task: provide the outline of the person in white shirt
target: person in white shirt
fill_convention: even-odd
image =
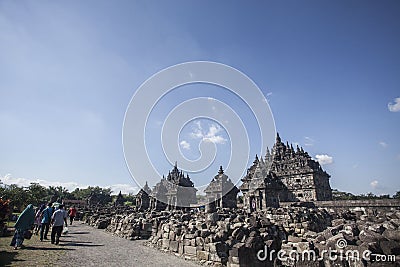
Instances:
[[[58,210],[56,210],[53,214],[51,218],[52,227],[51,236],[51,243],[54,244],[54,242],[57,246],[59,244],[59,240],[61,236],[63,229],[64,222],[66,227],[67,227],[67,213],[64,209],[64,205],[60,205]]]

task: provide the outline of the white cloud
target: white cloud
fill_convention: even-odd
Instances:
[[[210,137],[206,137],[202,139],[207,142],[212,142],[216,144],[224,144],[226,142],[226,138],[225,140],[222,136],[214,136]]]
[[[380,141],[379,144],[381,147],[386,148],[388,145],[386,142]]]
[[[26,187],[30,185],[32,183],[38,183],[43,186],[45,187],[54,186],[61,186],[66,188],[70,191],[73,191],[76,187],[83,188],[87,187],[87,185],[81,185],[75,182],[60,182],[48,181],[43,179],[35,178],[37,179],[18,178],[14,178],[11,174],[7,174],[6,176],[0,177],[0,179],[3,183],[8,185],[15,184],[19,186]]]
[[[377,189],[379,186],[379,182],[376,180],[375,180],[371,182],[370,185],[373,189]]]
[[[332,164],[333,162],[333,157],[332,157],[328,155],[324,154],[325,155],[317,155],[315,156],[317,160],[321,165],[325,165]]]
[[[117,194],[121,191],[122,194],[130,194],[128,193],[136,194],[138,191],[138,187],[134,186],[130,184],[115,184],[113,185],[105,186],[105,188],[111,188],[112,192],[112,194]]]
[[[183,140],[180,142],[180,146],[184,149],[189,150],[190,149],[190,145],[187,141]]]
[[[216,135],[222,131],[222,129],[219,125],[215,124],[211,124],[209,128],[208,132],[203,139],[205,141],[214,142],[212,143],[219,144],[224,144],[227,140],[220,135]]]
[[[216,144],[225,144],[227,140],[223,136],[219,134],[222,130],[222,129],[219,125],[215,124],[211,124],[208,129],[207,131],[204,131],[201,125],[201,121],[197,121],[195,122],[196,126],[193,130],[193,132],[189,135],[193,138],[197,139],[201,139],[204,141],[208,142],[212,142]]]
[[[304,145],[307,146],[313,146],[315,141],[315,140],[311,138],[306,136],[305,138],[304,136],[305,141]]]
[[[83,185],[73,181],[69,182],[64,182],[50,181],[36,178],[36,179],[19,178],[15,178],[10,174],[0,177],[1,182],[8,185],[15,184],[22,187],[26,187],[33,183],[38,183],[45,187],[53,186],[55,187],[59,186],[64,187],[70,192],[78,188],[87,188],[89,185]],[[118,194],[120,190],[124,194],[133,193],[137,193],[138,188],[129,184],[113,184],[115,185],[99,186],[105,188],[111,188],[114,194]],[[92,186],[98,186],[96,185],[91,185]]]
[[[394,100],[395,103],[390,102],[389,104],[388,102],[388,107],[389,111],[394,112],[399,112],[400,110],[400,97],[396,98]]]

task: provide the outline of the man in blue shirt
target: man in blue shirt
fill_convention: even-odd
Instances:
[[[47,208],[42,211],[41,216],[42,220],[41,222],[40,237],[40,241],[43,241],[43,236],[44,238],[44,239],[48,239],[47,236],[49,231],[49,227],[51,219],[51,217],[54,211],[52,207],[52,203],[48,203]]]

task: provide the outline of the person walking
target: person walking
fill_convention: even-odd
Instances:
[[[63,229],[64,222],[66,227],[67,227],[67,213],[64,209],[64,205],[61,204],[57,210],[56,210],[52,216],[51,222],[52,222],[51,242],[53,245],[54,243],[57,245],[59,244],[59,240],[61,236]]]
[[[41,219],[42,221],[41,216],[43,209],[44,211],[45,206],[43,203],[37,210],[36,214],[35,215],[35,220],[34,224],[35,224],[34,234],[37,235],[38,235],[39,232],[41,228]]]
[[[40,237],[40,241],[43,241],[43,237],[45,239],[49,239],[47,237],[51,220],[52,215],[54,210],[52,207],[52,203],[50,202],[49,202],[46,209],[43,210],[41,214],[41,222]]]
[[[69,210],[68,215],[69,213],[70,222],[70,224],[71,226],[74,219],[76,216],[77,211],[75,207],[76,206],[72,206]]]
[[[20,215],[17,220],[14,227],[15,227],[15,232],[12,240],[10,246],[14,246],[15,250],[21,247],[23,243],[24,239],[24,235],[25,231],[31,230],[34,224],[35,214],[35,212],[32,204],[29,204],[25,209]]]

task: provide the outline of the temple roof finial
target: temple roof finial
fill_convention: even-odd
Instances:
[[[224,173],[222,166],[221,165],[218,173],[219,175],[220,173],[220,175]]]

